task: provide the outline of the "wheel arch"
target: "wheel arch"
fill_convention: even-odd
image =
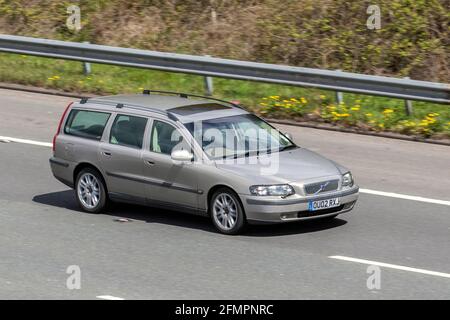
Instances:
[[[242,200],[238,193],[234,190],[234,188],[226,184],[219,184],[215,185],[209,189],[207,195],[207,199],[206,203],[207,213],[210,214],[210,202],[214,193],[218,190],[222,188],[224,188],[228,189],[234,193],[240,203],[242,209],[244,213],[244,216],[246,216],[245,209],[244,204],[243,206]]]
[[[78,175],[83,169],[88,168],[95,169],[93,170],[97,171],[101,178],[105,188],[106,195],[108,196],[108,188],[106,182],[102,173],[99,169],[99,168],[92,164],[87,162],[82,162],[78,164],[75,166],[73,173],[74,188],[76,188],[76,180]]]

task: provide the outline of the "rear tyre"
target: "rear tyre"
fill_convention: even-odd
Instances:
[[[107,201],[106,188],[102,177],[98,171],[92,168],[86,168],[81,170],[77,176],[75,187],[75,191],[77,200],[81,208],[85,211],[91,213],[99,213],[106,207]]]
[[[230,235],[234,235],[242,232],[246,224],[245,214],[241,204],[236,194],[228,188],[221,188],[212,195],[209,206],[211,219],[216,229],[222,233]]]

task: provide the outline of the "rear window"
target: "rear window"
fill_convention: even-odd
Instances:
[[[64,129],[64,133],[72,135],[89,139],[100,140],[107,122],[110,116],[110,113],[73,109],[70,113]]]

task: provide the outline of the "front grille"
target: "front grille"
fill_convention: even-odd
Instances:
[[[301,211],[297,213],[297,217],[300,218],[318,216],[323,215],[340,211],[344,208],[344,205],[342,205],[337,207],[320,210],[314,211]]]
[[[338,186],[339,180],[335,180],[323,181],[321,182],[304,185],[306,195],[310,195],[319,194],[325,192],[334,191],[338,189]]]

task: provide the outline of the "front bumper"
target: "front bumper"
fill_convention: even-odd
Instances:
[[[258,196],[241,195],[243,205],[246,213],[247,219],[250,223],[276,223],[294,221],[315,219],[344,213],[352,210],[358,198],[359,192],[359,187],[355,185],[351,188],[343,190],[325,193],[315,196],[298,196],[294,198],[293,196],[283,199],[279,197],[271,197],[269,198]],[[340,206],[332,208],[314,211],[308,211],[308,205],[309,201],[313,201],[325,199],[336,198],[338,196],[340,200]]]

